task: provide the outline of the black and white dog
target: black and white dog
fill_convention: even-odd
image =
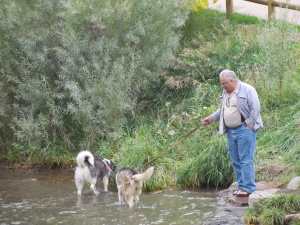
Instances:
[[[104,184],[104,191],[108,191],[109,176],[113,173],[116,168],[116,165],[109,160],[104,158],[94,158],[93,154],[90,151],[86,150],[81,152],[77,155],[76,159],[77,165],[75,171],[75,183],[78,191],[77,192],[80,197],[83,187],[86,180],[89,184],[90,182],[90,187],[94,192],[95,195],[99,195],[100,193],[96,188],[96,184],[100,181],[102,180]]]

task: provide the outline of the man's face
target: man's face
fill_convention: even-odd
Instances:
[[[227,77],[221,77],[220,79],[220,83],[223,89],[228,93],[232,93],[235,89],[237,82],[235,80],[226,78]]]

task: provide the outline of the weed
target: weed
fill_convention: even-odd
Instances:
[[[269,225],[284,225],[284,219],[286,214],[290,214],[292,213],[299,212],[300,208],[300,195],[295,194],[283,195],[284,194],[273,197],[261,199],[253,208],[246,210],[246,220],[247,224],[259,223]]]

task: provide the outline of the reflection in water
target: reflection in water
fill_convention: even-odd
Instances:
[[[200,224],[211,219],[216,211],[217,201],[217,193],[207,192],[180,191],[166,190],[159,194],[143,193],[140,197],[140,207],[134,210],[129,208],[127,204],[119,205],[117,193],[115,189],[110,192],[101,192],[100,196],[95,196],[91,190],[86,186],[81,197],[77,196],[76,188],[73,179],[74,171],[62,172],[60,170],[29,173],[31,172],[15,172],[2,167],[0,169],[0,225],[13,224],[96,224],[114,225],[125,224]],[[64,182],[51,182],[51,179],[43,179],[46,177],[59,177]],[[103,190],[100,183],[100,191]]]

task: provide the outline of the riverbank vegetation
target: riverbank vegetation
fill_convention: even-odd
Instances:
[[[272,225],[277,224],[275,225],[291,224],[296,225],[300,224],[300,220],[294,218],[292,223],[286,221],[286,215],[294,214],[300,212],[300,195],[292,194],[288,195],[279,195],[274,197],[262,199],[260,202],[250,209],[247,209],[246,214],[246,224],[257,224]]]
[[[162,189],[170,186],[196,188],[204,186],[217,187],[226,187],[232,183],[234,178],[227,150],[225,137],[217,133],[217,123],[208,127],[200,126],[192,135],[171,147],[200,123],[202,119],[218,108],[220,91],[218,73],[225,68],[234,70],[240,79],[254,86],[259,94],[264,127],[258,134],[256,156],[257,180],[272,180],[280,186],[300,172],[300,115],[299,90],[300,80],[299,67],[300,39],[298,26],[282,21],[265,21],[249,16],[234,14],[231,19],[226,19],[226,14],[211,10],[191,11],[184,5],[185,1],[161,1],[155,0],[109,1],[105,0],[35,1],[13,1],[1,1],[0,6],[0,37],[1,43],[0,62],[1,79],[0,83],[1,155],[9,160],[11,164],[25,163],[32,166],[65,167],[74,166],[76,154],[81,150],[89,149],[96,155],[111,159],[121,167],[137,168],[158,157],[152,164],[156,167],[153,179],[146,183],[145,189],[152,190]]]

